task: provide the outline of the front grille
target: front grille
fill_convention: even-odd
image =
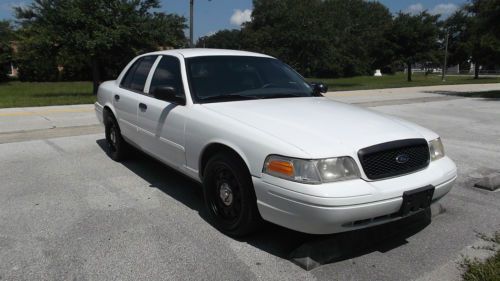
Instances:
[[[406,174],[423,169],[428,166],[430,158],[429,150],[427,142],[425,139],[407,139],[384,143],[364,148],[358,151],[358,155],[363,169],[366,175],[369,179],[375,180]]]

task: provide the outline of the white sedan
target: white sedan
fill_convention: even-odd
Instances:
[[[118,161],[124,159],[131,145],[137,148],[202,184],[206,206],[215,227],[228,235],[239,236],[253,232],[264,220],[301,232],[320,234],[343,232],[393,221],[428,209],[431,204],[449,192],[457,176],[456,166],[445,154],[440,138],[436,133],[412,123],[368,110],[330,100],[321,96],[327,89],[321,84],[309,84],[293,69],[276,59],[262,54],[240,51],[205,49],[184,49],[155,52],[138,56],[129,63],[116,80],[101,83],[95,105],[97,116],[104,125],[111,158]]]

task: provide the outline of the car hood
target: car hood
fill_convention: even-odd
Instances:
[[[320,97],[305,97],[303,98],[286,98],[214,103],[203,104],[204,107],[238,121],[275,137],[298,148],[306,153],[308,157],[314,158],[331,157],[345,155],[356,155],[359,149],[376,144],[400,139],[419,138],[431,139],[434,133],[405,121],[400,120],[369,110]]]

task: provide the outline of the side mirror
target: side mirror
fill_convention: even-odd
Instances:
[[[162,86],[154,89],[153,93],[152,93],[154,97],[160,100],[176,103],[183,104],[185,103],[185,99],[177,97],[176,92],[177,94],[177,91],[174,87],[170,86]]]
[[[313,89],[313,92],[314,96],[322,96],[322,94],[327,92],[328,91],[328,87],[324,84],[320,82],[314,82],[310,83],[310,84]]]

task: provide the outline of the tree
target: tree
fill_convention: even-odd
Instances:
[[[349,1],[325,1],[322,5],[320,17],[322,29],[322,33],[326,35],[329,40],[329,46],[334,46],[337,57],[335,61],[340,64],[341,68],[340,76],[368,75],[372,75],[374,69],[386,67],[390,62],[392,55],[390,48],[388,48],[389,43],[386,39],[385,34],[390,29],[392,21],[392,16],[389,10],[384,5],[374,1],[363,1],[351,0]]]
[[[471,60],[475,63],[475,77],[477,80],[479,73],[479,64],[497,63],[500,62],[500,29],[498,26],[500,23],[500,2],[496,0],[472,0],[465,8],[469,13],[469,29],[472,35],[469,41],[469,48],[472,53],[471,56],[472,56]]]
[[[452,64],[461,64],[469,61],[471,56],[467,47],[467,43],[470,39],[472,35],[470,29],[470,19],[468,14],[463,9],[459,9],[453,14],[448,18],[444,21],[444,32],[449,32],[448,53],[448,61]]]
[[[446,20],[444,24],[445,29],[449,32],[449,45],[448,43],[449,59],[450,63],[462,64],[465,62],[473,62],[475,67],[474,70],[474,77],[478,79],[479,71],[479,65],[486,61],[482,60],[487,58],[487,50],[483,49],[480,43],[480,34],[478,34],[476,28],[475,19],[465,8],[457,11]]]
[[[232,30],[221,30],[212,35],[206,36],[199,38],[196,44],[196,47],[203,48],[209,48],[232,49],[242,49],[241,40],[241,31],[236,29]]]
[[[254,8],[252,14],[252,21],[244,24],[242,32],[243,45],[249,50],[261,52],[274,56],[284,61],[301,72],[306,75],[311,75],[318,69],[321,62],[320,58],[325,56],[326,45],[328,41],[320,31],[320,21],[317,15],[320,9],[321,1],[319,0],[304,1],[298,0],[278,0],[274,1],[258,0],[253,1]]]
[[[407,80],[411,82],[412,68],[412,64],[416,62],[430,60],[434,59],[435,50],[438,49],[438,33],[439,35],[438,21],[439,15],[431,15],[424,11],[417,15],[412,15],[400,12],[394,19],[391,30],[387,35],[392,44],[392,48],[394,51],[395,58],[405,62],[407,69]]]
[[[349,76],[367,74],[372,74],[374,69],[387,64],[387,43],[383,35],[390,26],[392,19],[389,10],[379,2],[356,0],[313,0],[309,1],[297,0],[278,0],[274,1],[260,0],[253,0],[254,8],[252,15],[252,21],[245,24],[242,30],[242,45],[245,49],[267,53],[279,58],[292,66],[307,76],[328,77]]]
[[[466,5],[466,9],[467,9],[477,17],[478,23],[477,21],[479,32],[490,35],[494,37],[498,40],[500,40],[500,2],[497,0],[471,0],[470,4]]]
[[[364,42],[360,42],[368,49],[367,57],[371,64],[370,70],[379,69],[386,70],[393,73],[393,64],[392,59],[394,56],[393,50],[389,48],[390,42],[386,35],[390,30],[392,26],[392,15],[387,7],[376,1],[366,3],[367,6],[362,15],[360,15],[364,20],[364,26],[358,28],[362,29]]]
[[[461,9],[456,12],[446,20],[445,27],[450,33],[449,48],[450,58],[450,62],[461,63],[469,61],[474,63],[474,77],[476,80],[479,76],[479,69],[480,65],[487,65],[493,63],[498,63],[500,58],[500,35],[494,31],[499,27],[490,24],[500,24],[499,19],[495,17],[495,4],[497,13],[500,9],[500,4],[496,1],[474,1],[466,5]]]
[[[13,31],[11,26],[8,21],[0,21],[0,82],[6,81],[8,77],[7,78],[7,73],[11,63],[12,59],[12,47],[11,42],[13,38]]]
[[[185,26],[185,17],[152,11],[160,7],[159,0],[34,0],[32,4],[26,7],[15,7],[16,17],[21,23],[24,35],[20,45],[43,44],[55,58],[57,64],[68,62],[83,62],[91,71],[95,94],[100,81],[108,73],[116,74],[123,65],[138,53],[157,49],[163,47],[178,47],[185,46],[187,41],[183,32]]]
[[[34,31],[30,29],[24,29],[19,32],[19,40],[18,51],[16,55],[16,60],[18,63],[18,73],[20,81],[57,81],[58,75],[56,57],[57,56],[56,49],[50,41],[46,40],[38,40],[42,37]]]

